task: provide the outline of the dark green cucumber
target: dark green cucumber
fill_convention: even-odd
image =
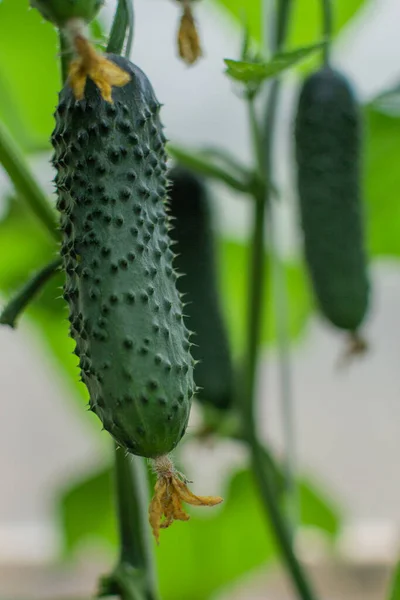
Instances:
[[[56,127],[52,137],[55,153],[56,180],[63,238],[62,250],[66,279],[64,294],[70,309],[71,334],[75,341],[83,379],[90,393],[90,406],[116,441],[131,453],[147,457],[156,457],[169,452],[176,446],[186,430],[192,397],[195,391],[189,333],[184,323],[182,305],[177,288],[165,206],[167,185],[165,139],[159,117],[159,105],[149,81],[140,69],[122,57],[107,55],[110,59],[131,75],[131,81],[123,87],[113,89],[113,105],[104,101],[95,85],[88,79],[84,100],[76,101],[68,84],[61,92],[56,113]]]
[[[64,25],[66,21],[76,18],[82,19],[87,22],[89,22],[94,19],[99,10],[104,3],[104,0],[29,0],[32,6],[40,11],[43,17],[48,20],[59,26]]]
[[[175,263],[177,271],[184,275],[178,281],[178,287],[187,303],[185,310],[185,320],[189,329],[195,333],[192,355],[197,362],[194,375],[196,384],[199,388],[198,399],[223,409],[231,406],[233,399],[233,368],[228,339],[222,316],[218,293],[211,209],[207,192],[203,181],[191,172],[180,167],[174,167],[169,175],[172,185],[170,191],[170,213],[173,218],[173,227],[171,235],[177,243],[175,247],[177,255]]]
[[[295,133],[301,220],[304,234],[305,255],[317,301],[323,314],[333,325],[344,330],[357,331],[366,316],[369,300],[369,285],[364,236],[364,220],[361,187],[361,125],[358,105],[350,85],[342,75],[326,66],[306,79],[301,91],[297,114]]]

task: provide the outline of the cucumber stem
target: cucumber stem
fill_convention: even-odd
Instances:
[[[124,450],[115,446],[115,479],[117,508],[120,536],[120,555],[118,563],[113,573],[102,579],[99,596],[116,594],[120,595],[121,600],[159,600],[156,577],[152,554],[150,532],[148,527],[147,512],[149,500],[147,470],[142,458],[125,454]]]
[[[59,32],[60,60],[61,64],[61,75],[62,85],[67,81],[68,75],[69,65],[72,59],[73,55],[70,45],[61,29]]]
[[[128,37],[125,50],[125,56],[129,58],[133,41],[134,25],[134,12],[132,0],[118,0],[118,3],[111,29],[107,48],[107,52],[110,53],[121,54],[123,49],[127,31],[128,29]]]
[[[330,65],[331,47],[333,28],[333,13],[332,4],[331,0],[321,0],[322,4],[323,22],[323,32],[326,39],[326,43],[323,47],[323,59],[325,67]]]
[[[19,290],[16,293],[6,305],[0,314],[0,323],[15,328],[17,319],[27,306],[34,298],[51,277],[57,272],[61,265],[61,259],[58,258],[48,264],[40,270]]]
[[[59,240],[59,233],[57,225],[56,217],[46,195],[35,178],[28,165],[22,152],[4,125],[0,121],[0,162],[9,176],[15,188],[49,232],[54,239]]]
[[[194,171],[206,176],[223,182],[231,188],[244,193],[252,193],[252,182],[251,177],[247,180],[243,177],[244,171],[238,170],[236,175],[233,175],[224,168],[216,164],[207,157],[206,153],[193,152],[169,143],[167,146],[167,150],[171,157],[184,166]]]
[[[264,292],[265,219],[271,198],[271,187],[266,185],[262,196],[254,194],[255,200],[250,271],[251,275],[249,290],[248,313],[247,368],[242,406],[246,440],[251,452],[254,476],[285,565],[299,596],[303,600],[316,600],[307,576],[293,550],[291,536],[281,512],[276,492],[276,486],[270,472],[270,465],[266,464],[264,455],[257,436],[254,414],[255,386],[260,347],[260,333],[262,321]],[[260,176],[269,182],[272,171],[272,156],[278,95],[280,83],[275,78],[269,92],[265,125],[265,136],[261,133],[264,129],[258,126],[252,97],[248,97],[250,124],[257,163]],[[281,49],[285,39],[288,26],[291,4],[291,0],[280,0],[277,10],[275,35],[273,39],[272,48],[273,53]],[[269,17],[268,2],[263,2],[265,17]]]

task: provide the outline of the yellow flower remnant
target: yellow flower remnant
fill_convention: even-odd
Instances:
[[[343,368],[349,365],[349,364],[355,357],[362,356],[368,352],[369,348],[368,342],[357,332],[352,332],[349,336],[347,344],[339,358],[338,363],[338,368]]]
[[[183,13],[180,21],[180,25],[178,33],[178,42],[179,56],[188,64],[194,64],[202,55],[200,41],[190,4],[190,0],[184,0],[183,7]]]
[[[99,89],[102,97],[106,101],[112,104],[112,87],[116,86],[120,87],[126,85],[130,80],[130,75],[114,63],[98,53],[95,49],[83,35],[77,35],[74,39],[74,45],[79,58],[71,62],[69,70],[69,83],[77,100],[83,100],[86,81],[89,76]]]
[[[153,461],[154,467],[157,474],[157,481],[155,487],[154,495],[149,507],[149,520],[157,545],[159,541],[160,529],[166,529],[176,520],[185,521],[189,520],[189,516],[182,507],[182,502],[196,506],[215,506],[223,501],[222,497],[202,496],[197,496],[190,491],[182,475],[176,471],[171,461],[166,455]]]

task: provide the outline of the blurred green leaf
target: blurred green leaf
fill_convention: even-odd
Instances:
[[[293,44],[305,45],[319,39],[322,34],[322,26],[321,3],[314,0],[296,0],[293,4],[293,13],[292,24],[290,30],[290,42]],[[333,20],[333,34],[336,35],[355,15],[360,8],[366,3],[365,0],[336,0],[333,4],[334,17]]]
[[[8,203],[5,215],[0,222],[0,256],[3,257],[0,263],[0,291],[5,292],[11,292],[24,283],[29,276],[39,267],[55,257],[56,245],[50,238],[44,229],[24,206],[17,200],[11,199]]]
[[[247,287],[249,252],[249,246],[233,240],[221,239],[219,243],[219,250],[221,285],[221,292],[228,326],[234,351],[238,354],[242,351],[245,339],[246,329]],[[303,269],[300,264],[286,264],[285,269],[286,280],[289,302],[289,318],[288,327],[290,335],[294,340],[301,333],[313,309],[312,299],[309,293],[307,279]],[[265,294],[265,301],[268,302],[262,330],[262,341],[266,343],[276,340],[274,325],[274,309],[269,299],[269,295]],[[269,262],[267,256],[266,265],[266,288],[270,285],[269,278]]]
[[[387,600],[400,600],[400,562],[399,562],[396,567],[394,573],[390,588],[390,591],[388,595]]]
[[[382,93],[374,99],[371,103],[371,107],[376,110],[386,115],[393,117],[400,117],[400,85],[398,85],[393,88]]]
[[[238,472],[234,475],[224,496],[225,500],[220,509],[214,509],[205,514],[200,511],[193,511],[190,523],[186,524],[178,523],[164,535],[157,553],[159,561],[158,565],[162,593],[164,600],[206,600],[217,590],[231,584],[247,572],[262,565],[266,566],[276,555],[274,543],[265,523],[263,512],[257,496],[251,474],[248,470]]]
[[[207,512],[196,509],[191,510],[191,521],[187,524],[178,522],[162,535],[160,546],[156,549],[162,596],[164,600],[207,600],[218,590],[231,585],[246,573],[261,566],[265,567],[276,558],[275,544],[265,521],[265,517],[249,470],[241,470],[234,474],[224,495],[224,503],[217,509]],[[110,469],[106,469],[96,475],[72,484],[61,499],[61,510],[67,553],[75,552],[85,541],[103,538],[106,543],[115,543],[115,524],[113,520],[113,504]],[[300,480],[301,513],[302,523],[316,527],[333,537],[339,530],[340,518],[329,502],[309,480]],[[89,519],[85,516],[92,511]]]
[[[6,94],[0,94],[0,117],[6,122],[17,141],[26,148],[34,142],[42,147],[47,144],[53,127],[53,114],[57,101],[57,93],[60,86],[60,79],[57,55],[57,36],[53,26],[43,20],[38,11],[29,9],[29,0],[3,0],[0,4],[0,21],[1,25],[0,46],[0,83]],[[15,114],[10,116],[11,102],[13,105]]]
[[[366,109],[367,124],[365,176],[365,188],[367,197],[369,242],[369,246],[373,254],[400,256],[400,211],[399,192],[400,188],[398,172],[398,167],[400,160],[400,147],[398,141],[400,137],[400,120],[381,113],[370,107]]]
[[[59,513],[64,535],[64,550],[67,555],[78,547],[83,542],[105,542],[113,546],[117,544],[115,509],[112,490],[113,486],[112,473],[111,469],[105,469],[98,473],[74,482],[65,492],[61,492],[59,507]]]
[[[216,590],[232,582],[250,569],[263,565],[275,556],[274,544],[266,527],[264,517],[254,487],[251,475],[247,470],[235,474],[229,485],[222,508],[209,511],[206,515],[197,509],[192,510],[190,524],[178,522],[162,535],[160,546],[156,550],[162,595],[164,600],[206,600]],[[108,543],[115,543],[116,524],[113,519],[114,506],[112,489],[110,484],[112,477],[110,469],[104,471],[79,482],[74,482],[60,499],[60,505],[66,552],[71,553],[89,540],[102,539]]]
[[[27,281],[38,268],[56,257],[57,247],[31,213],[17,200],[11,199],[5,214],[0,222],[0,281],[0,291],[7,297]],[[34,323],[39,334],[38,341],[42,344],[46,344],[51,351],[51,355],[59,364],[61,373],[65,374],[67,384],[72,387],[76,398],[83,398],[86,403],[88,399],[88,393],[85,386],[79,381],[78,358],[72,353],[76,343],[69,337],[69,324],[67,318],[67,306],[61,296],[64,277],[62,273],[58,273],[54,278],[50,280],[32,303],[21,319],[28,318]],[[100,432],[100,424],[94,415],[87,413],[86,417]]]
[[[314,0],[297,0],[293,5],[293,18],[291,23],[289,41],[290,45],[304,45],[312,43],[321,38],[322,33],[321,10],[321,3]],[[252,36],[257,40],[261,39],[262,18],[261,11],[261,2],[258,0],[224,0],[216,0],[216,2],[222,5],[239,23],[247,23]],[[334,24],[334,33],[336,34],[356,13],[364,3],[364,0],[337,0],[334,4],[335,13]]]
[[[226,74],[231,78],[237,81],[248,83],[258,84],[267,79],[278,75],[288,69],[324,46],[326,42],[320,42],[310,46],[294,49],[296,50],[276,54],[267,62],[253,62],[237,61],[229,59],[224,60],[227,67]]]
[[[330,537],[335,538],[339,532],[340,528],[340,514],[337,508],[327,494],[317,487],[312,481],[307,478],[301,478],[299,483],[300,499],[300,507],[301,523],[306,526],[312,526],[324,532]]]

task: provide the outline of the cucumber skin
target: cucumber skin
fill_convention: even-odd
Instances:
[[[65,24],[69,19],[78,18],[82,19],[87,22],[93,20],[104,3],[104,0],[30,0],[31,6],[37,9],[45,19],[50,21],[57,25],[61,26]]]
[[[301,91],[296,120],[295,135],[301,220],[304,236],[305,255],[317,301],[323,314],[333,325],[344,330],[355,331],[360,327],[368,311],[370,289],[364,235],[364,220],[361,187],[361,127],[359,109],[350,85],[342,75],[329,68],[323,68],[306,79]]]
[[[228,409],[232,406],[234,380],[232,360],[226,331],[219,302],[211,208],[206,188],[203,181],[187,169],[176,167],[169,172],[169,178],[172,184],[169,194],[170,198],[170,213],[173,218],[173,228],[170,236],[177,242],[175,248],[177,255],[175,266],[178,272],[184,275],[178,281],[178,289],[184,296],[187,305],[185,309],[185,321],[189,329],[195,333],[192,354],[195,360],[199,361],[195,367],[194,376],[196,384],[199,388],[197,399],[220,409]]]
[[[56,127],[52,136],[61,228],[63,234],[62,253],[66,275],[64,294],[70,309],[71,336],[75,339],[83,380],[90,392],[90,406],[119,445],[140,456],[154,457],[169,453],[184,435],[195,390],[193,379],[193,360],[190,354],[190,334],[184,323],[182,304],[177,288],[165,206],[167,184],[165,142],[159,117],[160,108],[148,79],[140,69],[125,59],[109,54],[109,59],[131,74],[131,82],[123,87],[113,89],[113,105],[105,102],[91,80],[86,84],[85,99],[77,102],[67,84],[61,92],[56,115]]]

